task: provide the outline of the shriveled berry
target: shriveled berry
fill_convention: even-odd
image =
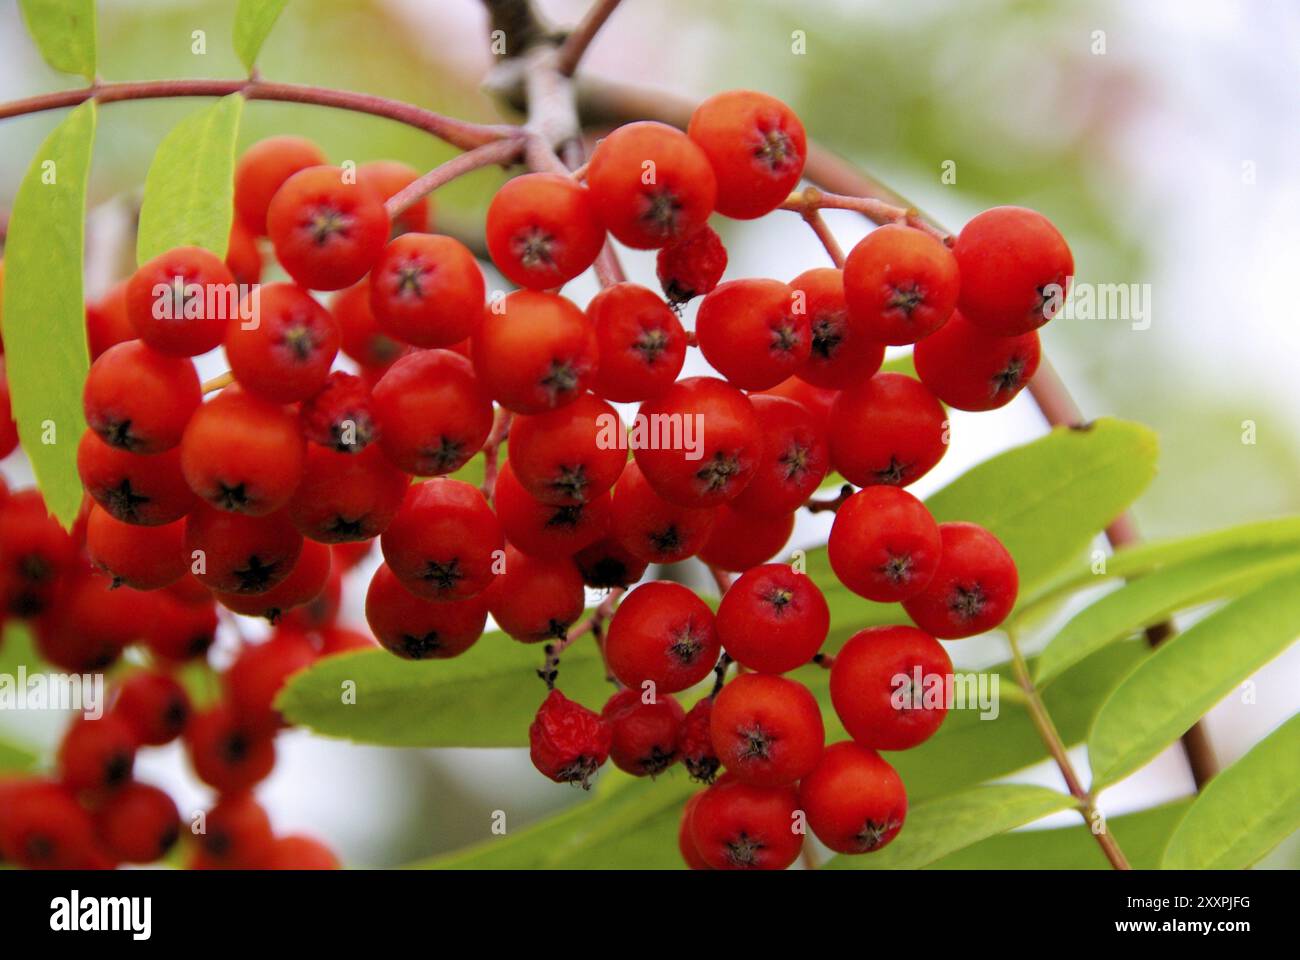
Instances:
[[[530,755],[536,768],[554,782],[579,784],[585,789],[589,789],[591,780],[610,753],[612,734],[609,724],[596,713],[567,698],[558,690],[552,690],[540,707],[529,729]]]

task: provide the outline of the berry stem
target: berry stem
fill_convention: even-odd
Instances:
[[[508,439],[512,417],[511,412],[502,407],[497,407],[492,430],[483,448],[485,461],[484,478],[480,489],[486,499],[491,503],[499,469],[499,457],[500,447]]]
[[[605,625],[613,613],[626,588],[613,588],[590,615],[570,628],[563,639],[554,644],[548,644],[545,648],[546,660],[542,669],[538,671],[538,675],[547,682],[548,690],[553,688],[561,656],[566,649],[589,632],[595,636],[603,658],[604,650],[602,639]],[[609,671],[606,663],[607,676]]]
[[[706,564],[707,568],[715,583],[718,589],[720,596],[725,595],[733,581],[733,575],[711,564]]]
[[[849,484],[844,484],[836,497],[824,499],[809,499],[804,505],[811,513],[828,512],[834,512],[854,494],[854,488]]]
[[[232,384],[234,381],[233,372],[227,371],[203,383],[201,388],[204,395],[214,392]]]
[[[498,164],[506,167],[523,153],[526,141],[522,135],[489,142],[460,154],[434,168],[405,187],[386,201],[385,206],[390,217],[394,219],[422,198],[459,177],[481,168]]]
[[[829,240],[838,251],[838,245],[827,231],[824,237],[825,224],[820,231],[812,218],[821,209],[840,209],[858,212],[878,225],[891,224],[905,224],[924,231],[950,246],[953,239],[949,233],[926,220],[915,208],[902,206],[872,196],[852,196],[827,192],[813,186],[791,194],[779,208],[798,212],[817,231],[824,244]],[[843,264],[842,250],[837,265]]]
[[[563,76],[570,77],[574,74],[579,63],[589,46],[602,27],[619,5],[620,0],[597,0],[579,23],[560,46],[556,58],[556,69]]]

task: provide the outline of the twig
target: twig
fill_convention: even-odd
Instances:
[[[422,198],[455,179],[480,168],[498,164],[507,165],[523,153],[526,139],[522,136],[492,141],[457,155],[429,171],[389,198],[385,204],[390,217],[395,218]]]
[[[625,591],[623,587],[611,590],[590,616],[580,621],[569,629],[563,638],[554,644],[547,644],[544,650],[546,657],[543,667],[537,671],[538,676],[545,681],[549,689],[553,689],[557,676],[561,656],[567,648],[589,632],[596,634],[599,641],[605,624],[613,614],[619,599]]]
[[[608,19],[619,5],[620,0],[597,0],[571,34],[565,39],[558,52],[556,60],[556,70],[565,77],[573,75],[581,59],[592,41]]]

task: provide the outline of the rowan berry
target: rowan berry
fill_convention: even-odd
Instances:
[[[164,661],[178,663],[203,657],[214,642],[218,623],[216,611],[209,592],[200,585],[203,595],[203,603],[185,602],[177,599],[165,590],[156,594],[156,615],[149,627],[142,635],[142,640],[152,654]],[[177,583],[199,582],[190,575]]]
[[[384,648],[402,658],[412,660],[453,658],[467,651],[483,633],[488,611],[487,592],[461,600],[434,602],[413,594],[393,573],[387,565],[381,563],[372,577],[366,596],[365,613],[370,630]]]
[[[411,349],[407,346],[380,330],[370,305],[370,284],[368,278],[336,294],[330,305],[330,311],[339,329],[343,352],[368,370],[382,370]]]
[[[97,849],[91,817],[67,786],[44,780],[26,780],[13,783],[0,783],[0,852],[6,860],[28,869],[82,869],[109,866],[106,855]]]
[[[777,555],[789,540],[794,528],[795,518],[794,513],[756,513],[737,509],[728,503],[717,508],[715,520],[709,538],[699,552],[700,559],[712,566],[728,571],[739,572],[767,562]]]
[[[309,633],[318,633],[336,626],[342,602],[342,585],[343,571],[340,566],[343,562],[336,546],[330,546],[329,550],[330,558],[329,572],[322,589],[306,602],[282,611],[276,622],[281,630]],[[308,543],[304,540],[305,549]]]
[[[530,755],[535,767],[554,782],[579,784],[585,789],[589,788],[591,779],[607,759],[611,746],[612,732],[608,723],[591,710],[567,698],[558,690],[551,690],[541,705],[529,729]]]
[[[724,777],[702,793],[691,817],[691,832],[701,859],[713,869],[754,869],[783,870],[799,859],[804,837],[796,831],[798,796],[794,786],[763,787]]]
[[[815,767],[823,749],[825,736],[820,709],[813,695],[799,682],[775,675],[750,673],[740,675],[724,686],[715,700],[711,717],[711,732],[715,751],[724,767],[741,781],[761,786],[776,786],[793,783]]]
[[[706,783],[713,783],[721,763],[713,744],[711,726],[713,697],[705,697],[699,701],[687,712],[683,721],[680,743],[680,750],[683,762],[691,778]]]
[[[77,547],[71,538],[48,512],[38,491],[30,490],[12,494],[0,506],[0,594],[5,612],[20,617],[30,617],[46,609],[58,587],[76,563]]]
[[[906,750],[925,742],[942,724],[947,712],[946,686],[953,669],[951,660],[941,644],[928,634],[909,626],[887,626],[862,630],[849,639],[833,661],[830,680],[831,701],[848,734],[861,746],[882,750]]]
[[[513,178],[500,188],[491,201],[486,216],[486,243],[493,262],[510,281],[522,287],[539,290],[556,288],[581,274],[592,265],[605,243],[605,231],[599,220],[591,192],[569,176],[545,172],[527,174]]]
[[[378,649],[380,645],[373,636],[366,632],[339,626],[331,626],[320,629],[318,633],[320,648],[319,653],[321,658],[354,651]],[[445,603],[438,606],[447,606]]]
[[[435,476],[454,472],[468,462],[483,446],[493,426],[493,404],[475,376],[470,361],[448,350],[421,350],[397,360],[377,382],[371,394],[371,407],[380,431],[379,444],[388,460],[401,470],[419,476]]]
[[[390,160],[377,160],[364,163],[357,167],[357,178],[360,183],[371,188],[384,200],[391,198],[419,178],[420,172],[407,164]],[[394,218],[392,224],[392,237],[408,233],[426,232],[429,228],[432,200],[431,196],[422,196]]]
[[[262,255],[255,236],[237,217],[233,222],[224,260],[236,283],[242,286],[250,286],[260,283],[264,266]]]
[[[112,795],[95,811],[94,821],[98,838],[110,855],[121,862],[140,864],[153,863],[161,859],[175,846],[180,834],[180,815],[175,803],[167,793],[151,785],[131,781]]]
[[[340,864],[334,853],[322,843],[312,838],[300,835],[291,835],[274,838],[269,850],[259,863],[259,868],[267,870],[333,870],[340,869]]]
[[[275,748],[272,736],[255,732],[239,719],[228,705],[220,704],[193,715],[186,729],[184,738],[190,761],[198,778],[225,795],[248,789],[268,776],[275,765]]]
[[[244,645],[234,661],[222,676],[224,698],[236,720],[255,735],[271,735],[286,724],[274,704],[277,695],[291,677],[312,665],[317,657],[316,650],[305,634],[293,631],[276,630],[268,640],[258,644]]]
[[[723,596],[716,615],[717,631],[724,650],[735,660],[747,668],[763,673],[783,673],[809,662],[825,641],[830,625],[829,609],[821,591],[809,577],[783,564],[767,564],[752,568],[737,579]]]
[[[840,390],[817,386],[797,376],[788,379],[770,389],[751,395],[751,400],[756,396],[772,396],[792,400],[807,409],[813,416],[820,429],[824,432],[828,431],[831,410]]]
[[[221,797],[213,808],[206,813],[200,838],[201,849],[214,865],[227,868],[247,869],[257,867],[270,852],[274,841],[270,820],[264,809],[248,792],[235,792]]]
[[[533,497],[545,503],[561,505],[582,503],[610,489],[621,474],[627,461],[622,422],[613,407],[591,394],[584,394],[560,409],[536,415],[515,417],[510,427],[509,447],[510,459],[515,476]]]
[[[640,689],[647,680],[654,683],[657,695],[679,692],[699,682],[714,669],[720,650],[713,613],[705,603],[688,588],[670,581],[655,581],[638,586],[623,599],[608,626],[605,649],[611,672],[627,686]]]
[[[482,324],[473,339],[472,351],[475,371],[487,392],[503,406],[516,413],[533,415],[571,403],[591,385],[598,363],[597,341],[592,323],[571,301],[554,294],[526,290],[513,292],[484,314]]]
[[[17,425],[13,419],[11,399],[7,378],[2,364],[0,364],[0,459],[7,457],[19,444],[19,438]]]
[[[685,236],[705,223],[714,206],[717,190],[715,175],[704,152],[682,132],[659,122],[641,121],[620,126],[599,142],[588,163],[587,183],[596,202],[597,213],[610,233],[625,245],[637,249],[656,249]]]
[[[305,439],[309,442],[340,453],[350,454],[359,453],[378,438],[379,428],[372,409],[371,390],[361,378],[341,370],[329,372],[323,387],[299,405],[299,422]]]
[[[806,271],[793,279],[789,284],[797,296],[802,296],[802,308],[809,318],[811,345],[808,361],[795,372],[798,377],[816,386],[835,389],[847,388],[868,379],[880,369],[884,359],[885,345],[868,337],[864,329],[850,320],[845,297],[843,271],[831,268],[819,268]]]
[[[142,670],[131,674],[118,687],[112,707],[113,713],[128,723],[140,745],[159,746],[169,743],[181,735],[191,714],[190,699],[184,687],[173,677],[160,671]]]
[[[908,486],[925,474],[941,460],[947,449],[947,418],[941,404],[922,383],[903,374],[882,371],[864,383],[840,393],[833,405],[829,425],[829,446],[832,466],[850,482],[860,486],[879,485]]]
[[[310,140],[294,136],[275,136],[259,141],[248,148],[239,159],[234,174],[234,206],[239,219],[254,235],[263,236],[267,233],[267,211],[273,197],[288,178],[301,170],[326,164],[327,160],[323,152]]]
[[[599,361],[592,388],[595,393],[613,402],[634,402],[647,399],[664,390],[675,381],[684,363],[687,339],[679,319],[657,294],[641,285],[624,282],[605,287],[588,304],[587,313],[595,330]]]
[[[940,562],[941,542],[938,525],[923,503],[904,490],[886,486],[873,486],[855,493],[839,506],[829,537],[828,558],[837,578],[853,592],[870,600],[883,603],[898,602],[918,594],[929,584]]]
[[[291,522],[304,537],[326,544],[365,542],[387,530],[400,508],[409,483],[407,476],[388,462],[379,449],[371,448],[355,455],[313,446],[308,449],[303,479],[286,509]]]
[[[320,595],[329,579],[331,567],[330,549],[326,544],[304,539],[301,551],[288,576],[277,585],[264,592],[255,594],[216,593],[215,597],[226,608],[241,615],[263,617],[273,624],[279,623],[283,613],[308,603]]]
[[[565,638],[569,628],[582,614],[585,602],[584,582],[576,564],[568,557],[542,559],[524,554],[512,545],[506,545],[504,571],[493,584],[488,594],[489,609],[499,628],[514,639],[527,644]]]
[[[303,540],[284,511],[257,517],[221,511],[200,504],[189,517],[186,526],[186,545],[191,557],[191,570],[204,585],[217,593],[264,594],[287,578],[301,555]]]
[[[687,131],[690,138],[702,148],[717,178],[716,210],[725,216],[745,220],[757,218],[775,209],[786,199],[801,177],[807,153],[805,129],[797,116],[785,103],[765,94],[748,90],[734,90],[717,94],[703,101],[692,114]]]
[[[112,713],[96,718],[78,717],[65,733],[58,750],[57,767],[61,781],[75,791],[110,790],[121,786],[130,780],[139,743],[131,726],[126,720]]]
[[[660,249],[656,261],[656,272],[663,291],[670,303],[679,306],[698,296],[706,295],[716,287],[725,271],[728,261],[727,252],[719,235],[706,223],[680,239]]]
[[[332,545],[333,561],[333,568],[338,571],[347,572],[355,569],[368,558],[375,545],[374,540],[362,540],[360,541],[351,541]]]
[[[442,235],[412,233],[398,237],[387,244],[371,271],[369,279],[370,308],[379,330],[402,342],[425,348],[448,347],[474,334],[483,316],[486,289],[483,274],[473,254],[459,241]]]
[[[1075,265],[1068,244],[1051,221],[1036,211],[1017,206],[1001,206],[984,211],[965,224],[952,249],[961,273],[961,287],[958,305],[966,319],[990,335],[1013,337],[1036,329],[1049,321],[1062,304]]]
[[[620,587],[626,587],[639,581],[645,573],[648,563],[633,554],[611,536],[574,553],[573,558],[578,567],[586,586],[600,590],[607,590]]]
[[[198,501],[183,475],[180,450],[175,448],[153,455],[134,454],[109,446],[89,429],[80,440],[77,453],[77,468],[83,487],[93,500],[111,516],[122,522],[144,526],[160,526],[178,521],[192,509]]]
[[[843,276],[844,292],[851,322],[868,338],[885,344],[898,345],[914,343],[946,324],[956,304],[961,280],[956,259],[943,243],[920,229],[900,224],[887,224],[874,230],[855,246],[846,259]]]
[[[115,584],[125,584],[138,590],[156,590],[178,580],[189,571],[189,556],[185,548],[185,524],[183,520],[156,526],[144,526],[125,523],[115,518],[97,504],[92,504],[86,526],[86,548],[92,562],[111,577]]]
[[[343,169],[321,165],[300,170],[285,181],[276,192],[266,213],[267,230],[281,265],[300,286],[316,290],[338,290],[353,285],[377,264],[390,234],[391,224],[382,199],[371,187],[351,179]]]
[[[680,739],[685,713],[676,699],[669,695],[657,696],[647,702],[641,690],[625,689],[617,692],[606,702],[601,715],[611,728],[610,759],[618,769],[635,776],[656,776],[675,764],[680,757]]]
[[[611,532],[621,546],[644,563],[676,563],[695,555],[703,548],[714,526],[717,508],[699,508],[679,506],[664,499],[652,488],[634,460],[628,464],[614,489],[611,518]]]
[[[193,363],[189,358],[169,356],[154,350],[138,339],[113,345],[98,357],[91,366],[83,390],[83,406],[88,426],[104,441],[115,447],[137,454],[157,454],[177,446],[181,440],[186,423],[202,402],[200,382]]]
[[[230,269],[210,251],[196,247],[179,247],[158,256],[139,267],[127,283],[126,296],[128,316],[139,338],[156,351],[173,356],[188,357],[206,353],[220,344],[225,331],[227,319],[237,313],[239,298]]]
[[[530,496],[515,476],[508,460],[500,467],[494,487],[493,500],[502,530],[510,543],[525,553],[544,558],[571,556],[605,538],[611,531],[611,494],[603,493],[582,504],[557,506],[545,504]]]
[[[654,434],[631,441],[636,462],[657,492],[666,499],[684,506],[699,507],[714,506],[736,498],[751,480],[762,458],[762,440],[760,423],[750,400],[733,386],[717,378],[697,377],[678,381],[660,395],[640,405],[632,437],[640,430]]]
[[[396,517],[381,537],[381,548],[386,562],[403,585],[418,596],[435,601],[463,600],[482,592],[495,578],[504,544],[500,525],[482,494],[468,483],[448,478],[437,478],[410,485]]]
[[[1002,623],[1014,607],[1018,590],[1018,573],[1013,559],[1001,542],[990,532],[973,523],[952,522],[940,524],[942,552],[938,568],[927,589],[903,602],[904,608],[919,628],[941,639],[959,639],[988,631]]]
[[[270,402],[283,403],[305,400],[324,387],[341,341],[337,327],[331,315],[305,291],[291,284],[278,283],[261,286],[244,301],[239,314],[229,321],[225,337],[225,349],[234,378],[250,393]]]
[[[754,477],[730,506],[742,511],[756,512],[789,513],[801,507],[819,487],[830,468],[826,431],[806,408],[797,402],[780,397],[758,394],[749,397],[759,421],[763,453]]]
[[[966,319],[958,310],[943,328],[916,344],[913,356],[917,372],[922,381],[941,401],[960,410],[983,411],[1001,407],[1009,403],[1034,376],[1040,361],[1040,346],[1038,334],[1032,331],[1016,336],[1006,337],[989,335]]]
[[[810,357],[811,333],[808,313],[796,311],[795,294],[788,285],[772,279],[743,279],[724,282],[702,299],[695,323],[698,342],[705,359],[731,383],[746,390],[759,390],[773,387],[799,370]]]
[[[73,673],[98,673],[115,662],[128,645],[146,635],[157,612],[157,602],[153,594],[140,592],[124,587],[113,588],[111,578],[90,572],[83,572],[67,579],[60,589],[58,599],[36,624],[35,637],[37,650],[46,661]]]
[[[286,506],[302,478],[306,446],[294,412],[233,386],[227,388],[192,414],[181,443],[181,465],[186,481],[197,496],[216,509],[263,517]]]
[[[678,831],[678,848],[681,855],[688,868],[692,870],[708,870],[712,869],[704,860],[696,845],[692,831],[693,819],[693,813],[704,792],[700,792],[692,795],[684,805]]]
[[[126,295],[128,281],[123,280],[114,284],[96,301],[88,301],[86,305],[86,325],[88,345],[91,359],[95,360],[114,345],[137,338],[137,334],[128,314]]]
[[[844,854],[861,854],[878,850],[890,842],[902,828],[907,812],[907,798],[902,781],[892,766],[872,750],[851,742],[840,742],[827,747],[817,768],[800,782],[799,802],[806,815],[809,827],[818,839],[833,851]]]

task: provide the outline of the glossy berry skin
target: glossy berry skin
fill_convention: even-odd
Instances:
[[[157,671],[138,671],[125,679],[117,690],[112,709],[114,713],[128,724],[141,745],[158,746],[171,742],[182,734],[191,714],[190,698],[181,684],[169,674]]]
[[[233,793],[249,789],[269,775],[275,764],[275,749],[272,737],[256,733],[240,720],[229,706],[218,705],[193,715],[184,736],[190,761],[198,778],[222,793]]]
[[[268,852],[260,861],[259,868],[265,870],[334,870],[342,868],[333,852],[321,842],[309,837],[298,835],[275,837]]]
[[[708,870],[712,869],[704,860],[696,846],[693,834],[693,813],[703,793],[692,794],[684,806],[678,832],[678,850],[689,870]]]
[[[939,729],[947,713],[946,682],[952,671],[951,660],[941,644],[930,635],[909,625],[869,628],[854,635],[834,658],[830,680],[831,701],[847,732],[859,745],[880,750],[906,750],[921,744]]]
[[[166,355],[150,348],[143,341],[130,340],[111,347],[100,355],[91,366],[83,391],[83,406],[88,426],[103,440],[114,447],[136,454],[158,454],[180,444],[186,423],[202,401],[200,382],[191,359]]]
[[[691,817],[692,836],[701,859],[711,868],[728,870],[741,869],[783,870],[793,864],[802,851],[803,837],[794,831],[798,800],[794,786],[764,787],[752,785],[733,778],[725,778],[702,793]]]
[[[687,339],[679,319],[662,299],[650,289],[624,281],[603,289],[588,303],[587,314],[594,325],[600,362],[591,389],[598,395],[614,402],[635,402],[647,399],[663,391],[675,381],[684,363]]]
[[[164,791],[147,784],[132,782],[113,794],[95,811],[94,818],[97,834],[109,855],[121,862],[140,864],[153,863],[163,858],[174,846],[179,838],[181,826],[179,812],[174,802]]]
[[[715,750],[723,766],[739,780],[758,786],[780,786],[798,781],[816,766],[823,748],[825,735],[820,709],[813,695],[799,682],[769,674],[748,673],[739,675],[727,684],[715,700],[711,718],[711,733]]]
[[[86,525],[86,549],[92,562],[120,584],[124,584],[138,590],[157,590],[178,580],[189,571],[189,556],[185,549],[185,524],[183,520],[156,526],[144,526],[120,522],[95,503],[91,506]]]
[[[263,594],[285,580],[291,572],[302,550],[302,539],[284,512],[256,517],[216,510],[200,504],[189,517],[186,526],[186,547],[191,557],[191,572],[206,586],[215,592],[241,594]]]
[[[647,680],[654,683],[657,695],[679,692],[699,682],[713,670],[720,651],[713,613],[704,602],[685,586],[668,581],[645,583],[626,595],[609,624],[605,648],[611,672],[628,687],[640,689]]]
[[[903,782],[891,765],[873,751],[851,742],[840,742],[827,747],[817,768],[800,783],[799,802],[807,817],[809,827],[820,841],[836,853],[857,854],[873,852],[887,845],[900,831],[906,818],[907,800]]]
[[[754,477],[731,505],[739,510],[757,512],[789,513],[799,508],[815,493],[830,469],[826,431],[806,408],[794,401],[779,397],[758,394],[749,397],[759,421],[763,452]]]
[[[489,253],[494,263],[511,282],[525,288],[543,290],[558,287],[582,273],[594,262],[605,241],[605,232],[599,220],[590,191],[569,176],[553,173],[530,173],[511,179],[493,197],[486,216],[486,237]]]
[[[204,595],[202,603],[187,603],[176,599],[165,590],[157,595],[156,616],[142,638],[150,653],[164,662],[181,663],[203,657],[214,642],[218,623],[215,607],[207,590],[200,585]],[[191,576],[186,579],[198,584],[197,580]]]
[[[790,281],[790,286],[797,296],[802,295],[803,307],[809,319],[811,344],[808,360],[796,373],[799,378],[815,386],[842,390],[868,379],[880,369],[884,359],[885,345],[868,337],[863,328],[851,322],[845,297],[843,271],[831,268],[817,268],[806,271]]]
[[[240,315],[229,320],[225,338],[225,350],[235,379],[252,394],[273,403],[287,403],[308,399],[324,386],[340,343],[337,326],[329,313],[306,292],[293,284],[268,284],[259,286],[257,296],[246,299]]]
[[[172,356],[189,357],[207,353],[221,343],[229,316],[236,311],[239,299],[230,270],[221,260],[207,250],[196,247],[177,247],[140,266],[128,282],[126,296],[128,316],[139,338],[156,351]]]
[[[74,721],[65,734],[58,751],[57,766],[60,779],[71,789],[79,791],[109,790],[122,786],[131,779],[138,742],[132,727],[123,719],[110,713],[96,719],[80,717]]]
[[[820,590],[809,577],[783,564],[766,564],[751,569],[734,581],[723,597],[716,615],[717,631],[725,651],[740,664],[759,673],[781,674],[809,662],[825,641],[830,625],[829,608]]]
[[[674,305],[683,304],[696,297],[706,295],[716,287],[725,271],[728,261],[727,252],[719,235],[707,223],[686,236],[660,249],[656,259],[656,273],[665,296]]]
[[[961,270],[961,289],[958,305],[967,319],[990,335],[1008,337],[1025,334],[1045,324],[1060,306],[1074,268],[1072,254],[1064,238],[1050,220],[1035,211],[1021,207],[1003,206],[986,210],[969,221],[958,236],[952,251]]]
[[[530,755],[536,768],[556,783],[579,783],[587,790],[593,777],[609,756],[612,733],[609,725],[598,714],[567,698],[558,690],[552,690],[540,707],[529,729]]]
[[[25,780],[14,783],[0,782],[0,853],[5,861],[30,869],[78,869],[101,868],[112,865],[105,854],[99,850],[91,817],[70,789],[62,784],[45,780]]]
[[[312,142],[304,138],[293,136],[275,136],[259,141],[248,148],[237,162],[234,178],[234,202],[237,215],[245,227],[255,235],[264,236],[267,232],[267,211],[273,197],[286,180],[294,174],[307,168],[324,165],[327,161],[323,152]]]
[[[265,811],[249,793],[241,792],[219,798],[215,806],[207,813],[204,821],[205,831],[199,838],[202,850],[214,865],[226,868],[250,868],[258,866],[270,850],[274,841],[270,820]]]
[[[541,414],[515,417],[510,426],[509,454],[515,476],[531,495],[542,502],[557,505],[582,503],[610,489],[623,471],[627,460],[622,423],[616,410],[608,403],[590,394],[584,394],[560,409]]]
[[[263,517],[286,506],[302,478],[306,450],[298,421],[291,411],[229,386],[197,410],[191,418],[181,443],[181,465],[187,482],[196,495],[216,509]]]
[[[810,412],[821,429],[827,432],[829,425],[830,412],[839,392],[835,389],[819,387],[799,377],[792,377],[770,389],[750,396],[773,396],[791,400],[798,403]]]
[[[805,129],[797,116],[785,103],[765,94],[748,90],[734,90],[713,95],[698,106],[692,116],[687,131],[690,138],[702,148],[717,177],[716,210],[725,216],[745,220],[757,218],[779,206],[798,183],[803,170],[807,150]]]
[[[612,503],[611,533],[623,548],[645,563],[676,563],[695,555],[703,548],[714,526],[716,509],[679,506],[664,499],[652,488],[636,462],[630,462],[615,487]]]
[[[308,450],[303,478],[287,507],[288,516],[296,529],[306,538],[328,544],[363,542],[382,534],[392,522],[401,505],[409,483],[407,476],[389,463],[380,450],[372,447],[359,454],[340,453],[312,445]]]
[[[637,421],[658,432],[649,443],[628,441],[634,448],[634,458],[653,488],[664,498],[683,506],[710,507],[735,499],[752,479],[761,460],[762,442],[760,423],[750,400],[732,385],[715,378],[699,377],[680,380],[654,399],[644,402],[637,413]],[[658,423],[672,428],[664,437],[665,428],[655,428]]]
[[[612,538],[606,538],[575,553],[573,558],[583,578],[585,585],[594,589],[603,590],[629,586],[640,580],[648,566],[647,562],[637,557]]]
[[[713,744],[711,728],[712,709],[714,702],[711,697],[704,697],[688,711],[683,721],[680,742],[680,750],[683,762],[692,779],[706,783],[713,783],[721,763]]]
[[[500,630],[522,643],[534,643],[564,638],[569,628],[582,614],[586,600],[582,575],[572,560],[566,557],[543,559],[527,555],[507,544],[503,571],[488,592],[489,609]]]
[[[267,211],[267,230],[280,263],[298,285],[315,290],[340,290],[357,282],[375,265],[390,235],[391,225],[381,197],[366,184],[345,180],[345,171],[336,167],[318,166],[301,170],[287,179],[275,194]]]
[[[274,704],[275,697],[293,675],[310,666],[316,659],[315,649],[305,634],[280,630],[264,643],[244,646],[235,660],[222,676],[222,686],[225,702],[229,705],[236,720],[255,734],[269,735],[284,726],[284,721]]]
[[[939,566],[933,578],[924,591],[904,602],[904,608],[919,628],[941,639],[958,639],[982,633],[1001,624],[1014,608],[1018,590],[1018,574],[1013,558],[994,535],[976,524],[960,522],[941,523],[942,554]]]
[[[128,314],[126,299],[127,280],[115,284],[97,301],[88,301],[86,307],[86,325],[88,345],[92,362],[114,345],[138,338]]]
[[[498,560],[504,545],[500,524],[481,493],[470,484],[447,478],[437,478],[409,486],[397,516],[381,538],[381,547],[385,560],[399,580],[416,595],[435,601],[463,600],[482,592],[495,579]]]
[[[545,504],[535,499],[524,490],[507,461],[499,470],[494,489],[493,502],[502,529],[509,542],[525,553],[546,559],[562,556],[571,556],[605,538],[611,531],[611,498],[609,494],[600,494],[584,504],[558,506]]]
[[[744,279],[725,282],[703,298],[696,319],[696,335],[705,359],[732,384],[747,390],[762,390],[776,385],[799,370],[808,359],[811,347],[811,333],[807,313],[795,313],[794,294],[788,285],[772,279]]]
[[[245,286],[260,283],[264,266],[261,252],[256,238],[237,217],[233,222],[224,261],[231,272],[236,283]]]
[[[589,161],[587,183],[596,202],[597,213],[608,230],[624,245],[637,249],[657,249],[685,236],[704,224],[713,209],[718,185],[705,153],[682,132],[659,122],[641,121],[620,126],[599,142]]]
[[[727,571],[739,572],[767,562],[778,555],[789,540],[794,528],[795,518],[794,513],[757,513],[739,510],[727,504],[717,508],[714,524],[709,537],[698,556],[706,563]]]
[[[846,259],[843,277],[845,295],[851,321],[870,339],[887,344],[900,345],[914,343],[942,327],[954,309],[964,277],[960,277],[956,259],[941,241],[916,228],[899,224],[888,224],[874,230],[855,246]]]
[[[591,385],[598,362],[596,335],[590,320],[571,301],[554,294],[526,290],[513,292],[486,312],[472,346],[474,368],[484,389],[500,404],[517,414],[537,414],[571,403]]]
[[[411,348],[381,330],[370,306],[370,284],[367,278],[360,282],[338,293],[330,303],[330,311],[339,329],[343,352],[367,369],[382,370]]]
[[[360,164],[357,169],[358,182],[370,188],[386,201],[420,177],[420,171],[406,164],[390,160],[378,160]],[[391,235],[396,236],[407,233],[428,231],[433,197],[426,196],[418,199],[393,219]]]
[[[133,454],[107,445],[93,432],[87,431],[79,442],[77,454],[78,473],[85,490],[102,509],[121,522],[146,526],[159,526],[181,520],[198,502],[183,475],[180,450],[175,448],[156,455]]]
[[[456,471],[484,446],[493,424],[492,402],[474,375],[472,365],[463,357],[448,350],[425,350],[409,354],[396,361],[380,379],[372,391],[372,407],[380,433],[379,444],[388,460],[397,468],[417,476],[436,476]]]
[[[923,503],[906,491],[894,487],[876,486],[866,488],[850,496],[838,509],[828,541],[828,558],[837,578],[853,592],[870,600],[883,603],[898,602],[919,594],[929,584],[940,563],[941,545],[939,526]]]
[[[935,467],[946,452],[947,417],[941,404],[922,383],[902,374],[881,372],[862,385],[841,392],[834,402],[829,423],[829,445],[832,466],[851,483],[863,487],[880,484],[906,487]]]
[[[484,308],[485,279],[473,255],[461,242],[447,236],[421,233],[403,235],[389,242],[371,271],[369,281],[370,308],[379,330],[401,342],[427,348],[448,347],[472,335],[478,327]]]
[[[331,554],[328,545],[304,539],[299,557],[286,578],[267,591],[255,594],[237,594],[215,593],[215,598],[226,608],[241,615],[266,618],[271,624],[279,623],[284,613],[307,604],[320,596],[329,580],[331,569]]]
[[[656,697],[652,702],[644,702],[641,690],[625,689],[615,693],[603,707],[602,716],[612,729],[610,760],[621,770],[634,776],[656,776],[675,764],[679,759],[680,736],[685,714],[679,703],[671,696]]]
[[[371,390],[361,378],[340,370],[329,372],[322,388],[299,406],[299,421],[305,439],[309,442],[340,453],[355,454],[364,450],[378,437],[379,429],[371,400]]]
[[[395,576],[387,565],[380,564],[373,575],[367,593],[365,611],[368,624],[375,637],[384,648],[397,656],[411,660],[452,658],[468,650],[483,633],[488,611],[488,597],[484,594],[458,601],[433,602],[412,594]]]
[[[73,673],[89,673],[100,672],[114,663],[127,646],[147,634],[156,610],[153,595],[122,587],[113,588],[111,578],[93,573],[80,573],[67,578],[61,585],[57,599],[36,623],[35,638],[37,650],[46,661]]]
[[[1041,357],[1038,334],[1033,331],[1010,337],[992,336],[969,322],[958,310],[943,328],[916,344],[913,355],[918,377],[942,401],[953,408],[969,411],[985,411],[1005,406],[1027,385],[1037,370]]]

